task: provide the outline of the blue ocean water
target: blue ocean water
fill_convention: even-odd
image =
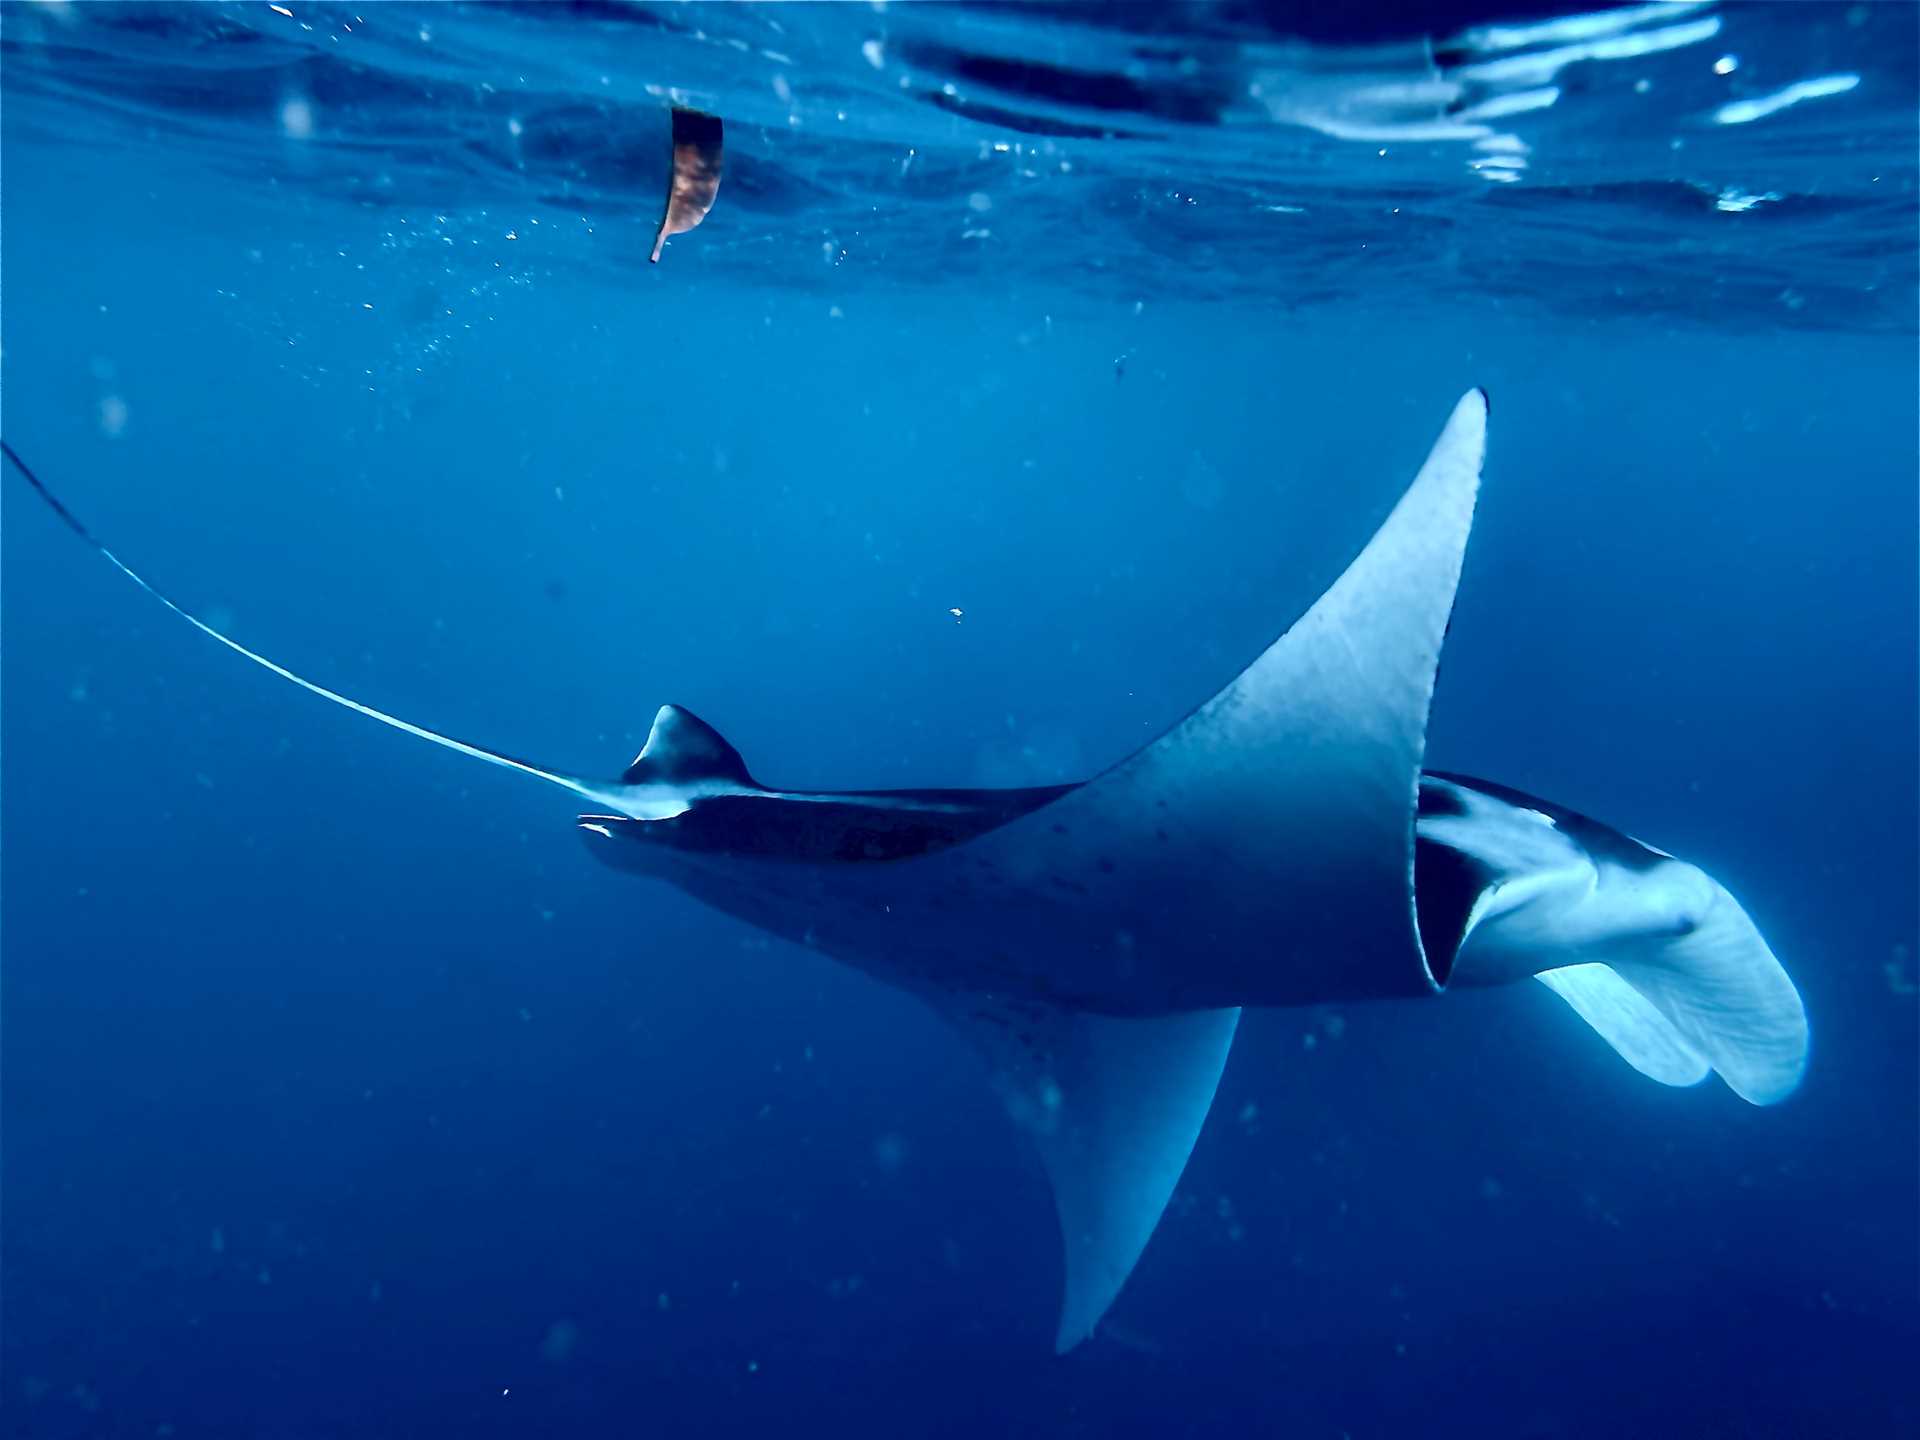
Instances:
[[[0,1428],[20,1437],[566,1434],[1801,1436],[1906,1434],[1920,1421],[1916,937],[1916,18],[1907,5],[1212,7],[289,4],[18,5],[0,9],[4,435],[126,561],[246,643],[385,710],[585,774],[616,773],[667,700],[713,720],[765,778],[798,788],[1028,784],[1080,778],[1124,756],[1203,700],[1314,600],[1388,510],[1462,390],[1492,394],[1491,458],[1432,718],[1431,760],[1560,799],[1704,866],[1742,897],[1804,994],[1815,1043],[1805,1087],[1777,1108],[1645,1081],[1537,986],[1415,1003],[1248,1012],[1210,1118],[1155,1239],[1094,1340],[1052,1355],[1062,1260],[1046,1179],[960,1039],[912,999],[589,860],[564,797],[360,721],[253,669],[174,618],[74,540],[11,473],[4,503],[4,1163]],[[675,103],[724,117],[727,167],[712,215],[649,266]]]

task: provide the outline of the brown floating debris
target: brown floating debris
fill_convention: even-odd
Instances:
[[[667,237],[692,230],[700,224],[714,203],[721,177],[723,128],[721,118],[693,110],[676,108],[672,113],[672,169],[665,211],[649,259],[657,264]]]

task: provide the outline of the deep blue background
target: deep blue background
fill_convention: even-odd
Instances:
[[[1136,309],[1023,282],[942,291],[849,281],[743,290],[691,238],[617,285],[519,251],[511,281],[384,244],[391,216],[311,208],[153,160],[36,144],[6,150],[5,433],[134,566],[286,663],[408,717],[576,770],[617,771],[663,700],[691,705],[782,785],[1005,783],[1079,775],[1121,756],[1213,690],[1313,598],[1381,517],[1463,388],[1493,393],[1493,455],[1434,716],[1432,760],[1553,796],[1705,865],[1745,900],[1806,995],[1816,1046],[1805,1090],[1777,1110],[1644,1082],[1537,988],[1412,1006],[1250,1015],[1180,1192],[1101,1337],[1063,1360],[1049,1353],[1060,1265],[1047,1191],[960,1042],[909,1001],[586,860],[561,797],[356,720],[249,668],[163,612],[63,533],[14,477],[4,480],[4,1429],[19,1436],[834,1433],[1701,1435],[1886,1434],[1915,1423],[1915,369],[1912,338],[1549,316],[1412,293],[1305,315],[1183,303],[1164,285]]]

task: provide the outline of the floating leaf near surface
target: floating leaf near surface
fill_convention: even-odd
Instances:
[[[672,167],[666,207],[649,260],[658,263],[667,237],[692,230],[700,224],[714,203],[721,177],[723,124],[719,117],[688,109],[675,109],[672,114]]]

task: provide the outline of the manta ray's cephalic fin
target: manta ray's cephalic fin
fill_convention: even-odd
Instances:
[[[1706,1059],[1694,1051],[1661,1012],[1608,965],[1592,961],[1540,972],[1535,978],[1556,994],[1638,1072],[1662,1084],[1685,1087],[1703,1082],[1713,1069]]]
[[[1739,1097],[1755,1105],[1779,1104],[1800,1086],[1809,1060],[1809,1029],[1799,992],[1742,906],[1720,884],[1695,867],[1672,860],[1669,873],[1654,877],[1669,915],[1653,927],[1614,922],[1599,943],[1585,947],[1607,958],[1543,971],[1534,977],[1555,992],[1640,1073],[1668,1085],[1693,1085],[1716,1072]],[[1472,962],[1472,939],[1463,954]]]
[[[1762,1105],[1777,1103],[1797,1089],[1807,1066],[1810,1030],[1797,988],[1740,902],[1706,872],[1568,808],[1490,782],[1430,771],[1422,784],[1419,829],[1422,905],[1464,916],[1453,952],[1456,985],[1496,984],[1532,976],[1558,996],[1636,1070],[1661,1083],[1691,1086],[1715,1071],[1743,1100]],[[1437,856],[1452,857],[1446,872],[1431,865]]]

